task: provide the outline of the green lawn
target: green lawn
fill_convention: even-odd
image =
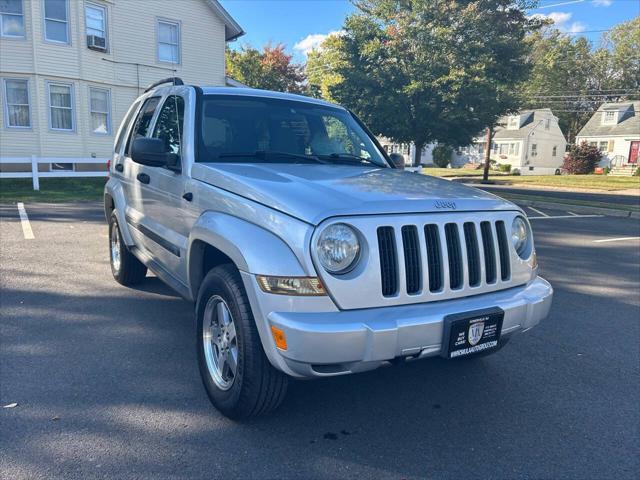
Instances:
[[[562,175],[558,176],[554,175],[542,176],[519,176],[507,175],[491,171],[489,179],[494,183],[503,185],[542,186],[577,189],[620,190],[634,188],[640,188],[640,177],[626,177],[599,175]],[[422,169],[422,174],[444,177],[482,177],[482,170],[448,169],[432,168]]]
[[[106,178],[45,178],[40,180],[40,191],[33,191],[32,179],[4,179],[0,180],[0,202],[23,202],[27,201],[52,202],[83,201],[94,201],[102,199],[104,186],[106,182]]]

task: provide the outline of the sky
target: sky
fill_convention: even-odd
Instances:
[[[268,43],[285,43],[288,52],[294,54],[294,61],[304,62],[308,51],[315,46],[319,45],[328,33],[339,31],[346,16],[356,10],[348,0],[220,0],[224,7],[242,27],[247,34],[229,45],[234,49],[246,43],[259,48]],[[640,0],[541,0],[538,8],[529,12],[532,15],[543,15],[553,20],[558,28],[573,35],[583,35],[597,44],[603,30],[607,30],[617,24],[640,15]]]

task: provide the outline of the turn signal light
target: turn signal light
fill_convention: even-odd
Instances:
[[[260,287],[264,292],[273,294],[299,296],[325,296],[326,292],[320,280],[316,277],[281,277],[257,275],[257,280]]]
[[[287,350],[287,344],[286,337],[284,331],[277,327],[272,325],[271,329],[275,344],[277,348],[283,350]]]

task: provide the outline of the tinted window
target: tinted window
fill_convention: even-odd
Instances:
[[[132,118],[136,111],[139,104],[139,102],[135,102],[127,114],[122,123],[122,126],[119,132],[114,149],[116,153],[120,153],[121,148],[130,123]]]
[[[154,130],[153,137],[162,139],[165,143],[165,148],[167,152],[181,154],[181,148],[184,114],[184,98],[174,95],[167,98],[159,114]]]
[[[131,142],[133,139],[141,137],[146,137],[148,134],[149,127],[155,111],[161,97],[151,97],[145,101],[139,113],[127,142],[126,151],[127,155],[129,155]]]
[[[198,148],[198,162],[249,162],[272,161],[294,163],[300,162],[313,163],[376,164],[380,166],[387,166],[383,156],[369,136],[351,115],[343,109],[306,102],[257,97],[217,95],[206,95],[201,100]],[[254,155],[257,153],[269,153],[269,155]]]

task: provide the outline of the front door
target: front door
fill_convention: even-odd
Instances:
[[[640,141],[632,141],[630,147],[630,151],[628,161],[629,164],[638,164],[638,158],[640,147]]]

